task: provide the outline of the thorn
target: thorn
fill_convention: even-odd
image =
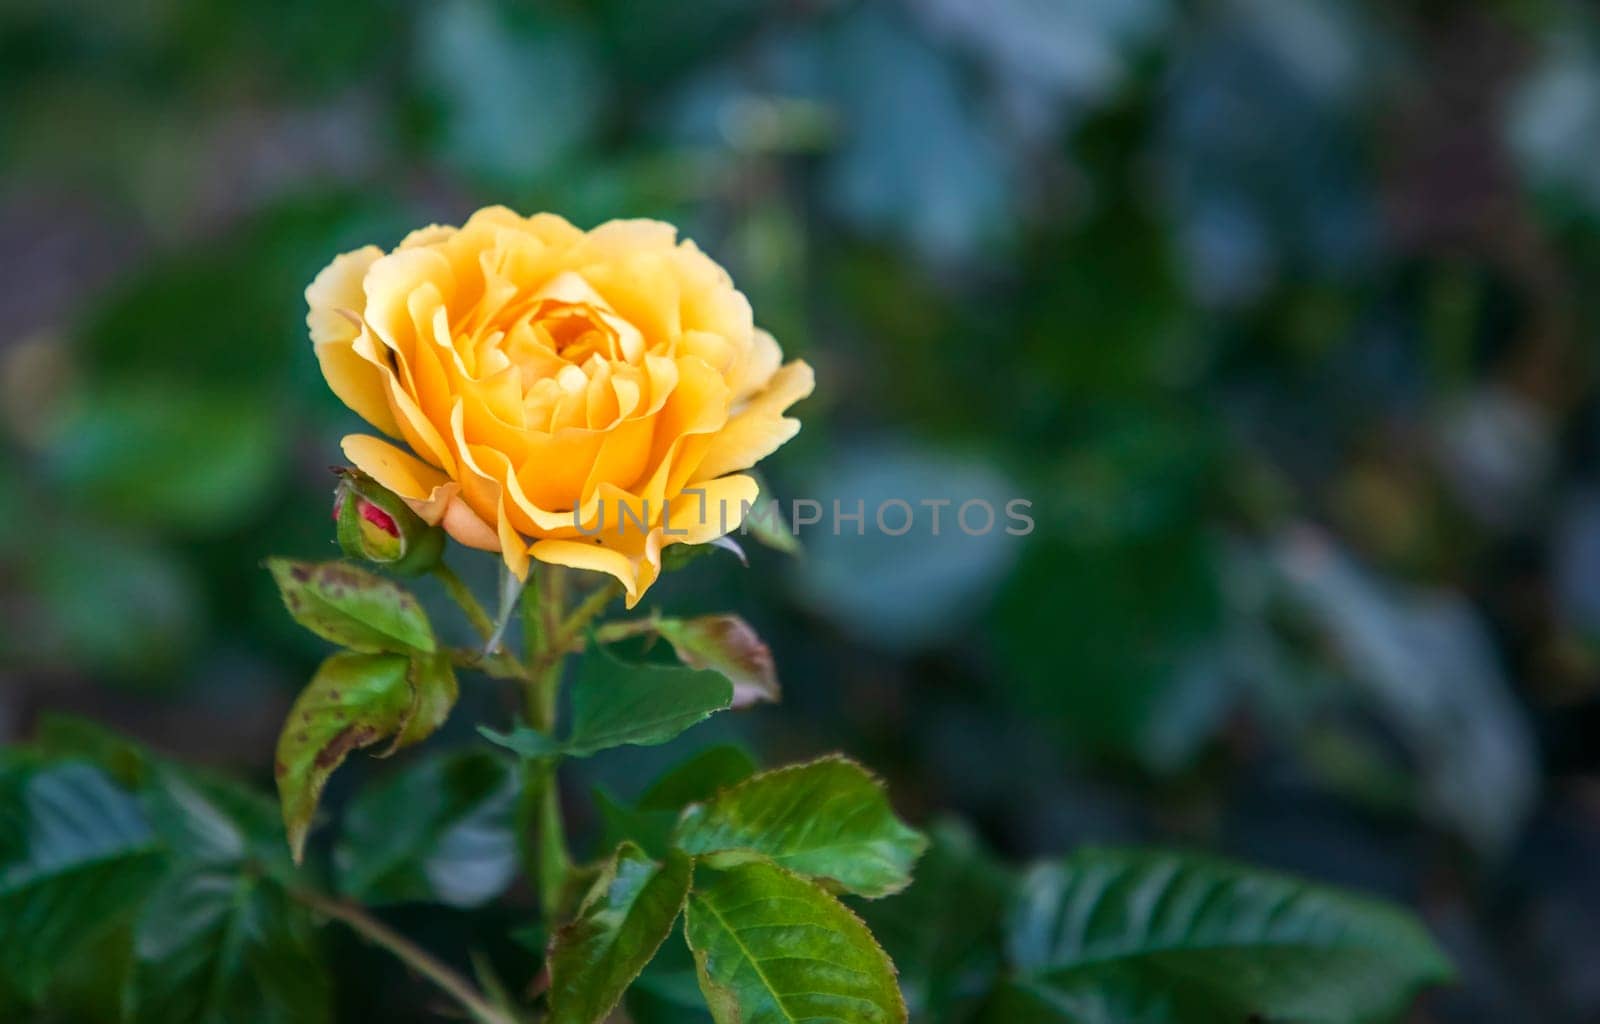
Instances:
[[[713,546],[730,552],[736,556],[745,568],[749,567],[748,557],[741,546],[729,536],[724,535],[710,542]]]
[[[519,579],[502,565],[500,585],[500,601],[497,618],[491,635],[487,641],[483,655],[485,659],[492,657],[500,650],[504,636],[515,611],[519,597],[525,585],[525,581]]]

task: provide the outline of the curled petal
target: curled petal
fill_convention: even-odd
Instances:
[[[799,421],[782,415],[790,405],[810,395],[814,387],[814,374],[810,366],[801,359],[786,365],[775,374],[768,389],[754,398],[715,436],[698,469],[699,478],[712,477],[751,467],[792,438],[800,428]]]
[[[307,323],[318,362],[331,389],[350,408],[375,427],[391,436],[401,436],[389,403],[382,373],[354,352],[353,347],[362,330],[361,312],[365,304],[362,283],[369,269],[383,254],[376,246],[367,246],[338,257],[316,277],[305,293],[308,306]]]
[[[688,488],[670,502],[667,512],[665,535],[674,543],[700,544],[728,534],[740,526],[747,510],[753,506],[759,494],[759,487],[752,477],[745,475],[733,475],[700,483]]]
[[[603,573],[613,576],[623,585],[631,607],[641,593],[634,561],[622,552],[599,543],[562,539],[548,539],[535,542],[529,551],[533,558],[544,563]]]
[[[461,497],[461,486],[441,472],[381,439],[365,435],[348,435],[340,445],[351,463],[401,498],[428,524],[441,526],[459,543],[481,550],[499,551],[501,544],[497,532],[480,518]]]

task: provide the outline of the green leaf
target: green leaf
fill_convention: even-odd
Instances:
[[[365,787],[349,804],[333,859],[339,891],[370,904],[413,901],[435,901],[462,908],[481,905],[499,895],[516,876],[517,846],[511,826],[516,796],[516,777],[507,762],[481,749],[432,756],[410,765],[382,784]]]
[[[143,801],[155,830],[169,847],[180,852],[186,860],[209,864],[234,864],[246,858],[249,846],[245,832],[231,814],[220,807],[212,797],[176,768],[164,764],[151,766],[150,783],[143,795]],[[278,841],[282,841],[282,826],[277,829]],[[281,856],[281,846],[274,852]]]
[[[459,685],[448,655],[444,651],[430,656],[416,655],[411,658],[408,675],[412,698],[403,727],[395,740],[390,752],[413,745],[433,734],[446,720],[459,695]]]
[[[798,555],[801,551],[801,543],[794,529],[785,519],[780,501],[767,495],[765,485],[762,492],[741,524],[739,532],[741,536],[748,535],[764,546],[791,555]]]
[[[430,623],[414,596],[393,581],[343,562],[309,563],[277,558],[266,561],[291,615],[304,627],[327,640],[362,653],[436,653],[437,646]]]
[[[209,1024],[215,1020],[251,1024],[314,1024],[330,1020],[331,983],[315,947],[309,916],[273,882],[245,873],[205,870],[174,873],[150,901],[135,933],[134,1005],[133,1024]]]
[[[414,704],[408,659],[399,655],[339,653],[327,659],[293,705],[278,742],[275,769],[290,846],[297,863],[302,858],[305,841],[320,795],[329,776],[352,750],[371,746],[388,737],[398,737],[405,727]]]
[[[243,843],[243,861],[253,869],[265,871],[284,881],[295,875],[289,851],[279,800],[271,793],[226,777],[187,768],[176,774],[199,799],[188,806],[201,806],[208,812],[226,820],[237,832]]]
[[[81,946],[66,960],[56,966],[47,988],[32,1013],[15,993],[7,993],[4,981],[0,979],[0,1020],[42,1024],[47,1021],[124,1024],[133,963],[132,915],[128,914],[90,943]]]
[[[863,896],[880,897],[899,890],[909,884],[911,867],[927,845],[926,837],[897,819],[880,783],[856,763],[836,755],[809,763],[761,773],[686,810],[679,823],[673,842],[687,853],[716,856],[717,864],[727,864],[757,856],[769,858],[788,870]]]
[[[189,860],[207,863],[234,863],[247,859],[257,866],[289,875],[279,803],[264,793],[228,777],[159,758],[135,742],[91,721],[59,714],[42,716],[31,748],[53,759],[82,759],[91,762],[124,787],[136,792],[150,825],[162,844]]]
[[[150,771],[151,755],[136,742],[89,719],[48,711],[40,715],[31,748],[52,759],[81,759],[93,763],[124,788],[134,789],[144,784]]]
[[[998,998],[987,1019],[998,1021],[1033,1019],[1089,1024],[1133,1019],[1180,1024],[1232,1024],[1249,1019],[1315,1020],[1321,1024],[1360,1024],[1399,1016],[1423,987],[1450,979],[1452,967],[1422,926],[1408,913],[1379,901],[1202,856],[1154,851],[1085,849],[1059,862],[1039,866],[1026,875],[1008,923],[1007,952],[1018,981]]]
[[[572,732],[565,745],[570,756],[583,757],[619,745],[649,746],[665,743],[717,711],[728,709],[733,699],[732,685],[717,672],[673,667],[629,664],[618,660],[596,647],[584,657],[580,676],[573,692]]]
[[[603,849],[625,842],[635,843],[652,856],[663,857],[672,847],[671,838],[677,819],[677,812],[665,810],[642,810],[618,799],[602,787],[596,786],[590,794],[602,826],[600,844]]]
[[[561,754],[581,758],[621,745],[649,746],[663,744],[717,711],[729,708],[733,698],[733,686],[718,672],[667,666],[629,664],[618,660],[597,647],[592,647],[583,659],[582,670],[573,692],[571,735],[562,742],[520,725],[508,735],[480,727],[479,732],[491,741],[532,760]]]
[[[487,740],[528,760],[534,760],[561,755],[565,752],[565,744],[544,733],[519,725],[509,733],[504,733],[485,726],[479,726],[477,731]]]
[[[593,793],[594,804],[603,823],[602,847],[610,847],[624,841],[637,843],[653,856],[660,858],[672,847],[671,838],[681,810],[692,802],[708,799],[721,789],[748,778],[756,766],[748,753],[736,746],[724,745],[707,749],[692,756],[663,775],[632,805],[622,802],[598,786]]]
[[[24,764],[8,768],[0,780],[0,988],[13,988],[30,1001],[38,999],[55,971],[121,921],[148,892],[161,871],[165,860],[156,837],[135,798],[112,783],[102,771],[85,763],[70,762],[39,767]]]
[[[0,766],[0,1008],[20,997],[76,1019],[77,1008],[110,1005],[113,1015],[83,1012],[84,1019],[126,1019],[132,1022],[262,1021],[268,1024],[327,1020],[329,985],[311,948],[306,912],[286,899],[276,879],[290,874],[275,802],[238,783],[169,762],[92,723],[55,716],[42,723],[36,743]]]
[[[680,661],[690,668],[715,670],[726,677],[734,687],[733,706],[740,709],[764,701],[776,702],[782,697],[772,654],[768,646],[745,620],[737,615],[719,614],[686,619],[660,619],[655,621],[656,631],[672,645]]]
[[[690,803],[711,798],[717,791],[742,781],[754,773],[758,766],[750,754],[740,747],[726,744],[707,748],[693,755],[658,778],[635,803],[640,811],[679,811]]]
[[[686,914],[685,937],[696,959],[701,988],[717,1024],[791,1024],[822,1020],[846,1024],[894,1024],[908,1019],[892,963],[860,920],[824,889],[769,862],[752,861],[719,873],[697,867]]]
[[[687,895],[691,873],[691,860],[673,852],[660,864],[631,843],[619,846],[580,908],[576,918],[557,932],[549,956],[551,1024],[595,1024],[604,1020],[671,931]]]
[[[901,893],[861,906],[862,916],[896,963],[903,993],[916,1019],[929,1024],[969,1020],[970,1008],[988,993],[1001,966],[1002,926],[1015,883],[1009,872],[991,860],[967,827],[955,821],[942,821],[930,829],[931,847],[918,863],[913,884]]]

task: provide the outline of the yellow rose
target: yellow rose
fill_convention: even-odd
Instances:
[[[707,542],[737,527],[758,489],[746,470],[795,435],[800,423],[783,412],[813,390],[813,370],[801,360],[785,364],[775,339],[754,326],[749,303],[724,270],[667,224],[646,220],[612,221],[585,233],[550,213],[527,218],[496,206],[479,211],[461,228],[434,226],[415,231],[389,254],[372,245],[337,257],[307,288],[308,323],[317,358],[333,392],[373,426],[410,447],[410,452],[377,437],[351,434],[342,441],[349,460],[463,544],[500,553],[512,573],[526,579],[530,559],[611,574],[623,584],[631,608],[659,575],[663,546]]]

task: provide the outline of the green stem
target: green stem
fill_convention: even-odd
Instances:
[[[445,650],[455,667],[482,672],[494,679],[513,680],[522,680],[526,674],[526,669],[517,659],[503,652],[486,656],[482,650],[452,647]]]
[[[523,611],[527,628],[527,670],[525,690],[525,712],[529,726],[538,731],[550,734],[556,729],[561,669],[565,653],[559,642],[561,616],[563,609],[559,567],[544,567],[525,593],[533,595]]]
[[[520,608],[523,619],[524,641],[527,659],[531,664],[545,648],[547,644],[541,581],[537,576],[523,591]]]
[[[565,567],[556,565],[548,565],[544,569],[542,578],[547,591],[543,596],[543,611],[546,623],[546,636],[554,636],[561,622],[561,617],[566,606],[567,574]]]
[[[538,596],[539,607],[525,613],[529,637],[527,688],[527,715],[530,727],[547,734],[555,729],[562,666],[567,655],[583,648],[578,640],[588,626],[620,592],[620,586],[612,580],[593,591],[568,615],[563,616],[562,588],[559,582],[552,583],[547,592]]]
[[[527,725],[550,736],[556,733],[560,684],[565,652],[557,641],[563,608],[559,568],[547,566],[524,592],[523,611],[528,652],[524,696]],[[559,797],[557,762],[551,758],[527,763],[524,768],[523,821],[536,832],[536,847],[524,851],[524,861],[534,872],[546,929],[552,931],[557,924],[562,892],[573,865],[568,852]]]
[[[622,590],[620,584],[610,580],[590,593],[571,614],[564,618],[558,613],[546,617],[546,633],[544,648],[532,659],[535,673],[547,662],[559,662],[571,653],[580,653],[586,645],[582,635],[589,625]]]
[[[559,793],[556,761],[552,758],[531,763],[529,780],[537,796],[538,845],[536,852],[538,887],[541,909],[547,933],[552,935],[559,922],[563,894],[573,867],[567,847]]]
[[[614,579],[603,584],[588,595],[584,600],[562,624],[562,635],[567,641],[575,640],[582,631],[604,610],[606,606],[620,594],[622,587]]]
[[[593,634],[597,643],[609,644],[637,636],[651,635],[657,632],[660,620],[653,615],[648,618],[610,622],[596,628]]]
[[[487,641],[494,631],[494,621],[470,589],[451,568],[441,561],[433,568],[433,573],[444,587],[448,595],[462,610],[481,639]]]
[[[522,611],[527,649],[524,679],[524,716],[528,727],[552,737],[557,732],[561,676],[567,655],[572,652],[574,641],[617,595],[619,589],[610,581],[589,594],[568,614],[565,607],[566,574],[559,566],[543,566],[534,582],[523,591]],[[522,823],[524,866],[534,875],[546,928],[552,930],[558,925],[563,893],[574,866],[567,846],[559,795],[558,762],[554,758],[528,762],[524,767],[522,803],[519,814]],[[531,848],[527,836],[533,834]]]
[[[469,981],[406,938],[373,917],[357,905],[305,890],[293,890],[292,895],[298,902],[331,919],[338,920],[371,942],[385,949],[453,998],[480,1024],[517,1024],[513,1017],[490,1003]]]

